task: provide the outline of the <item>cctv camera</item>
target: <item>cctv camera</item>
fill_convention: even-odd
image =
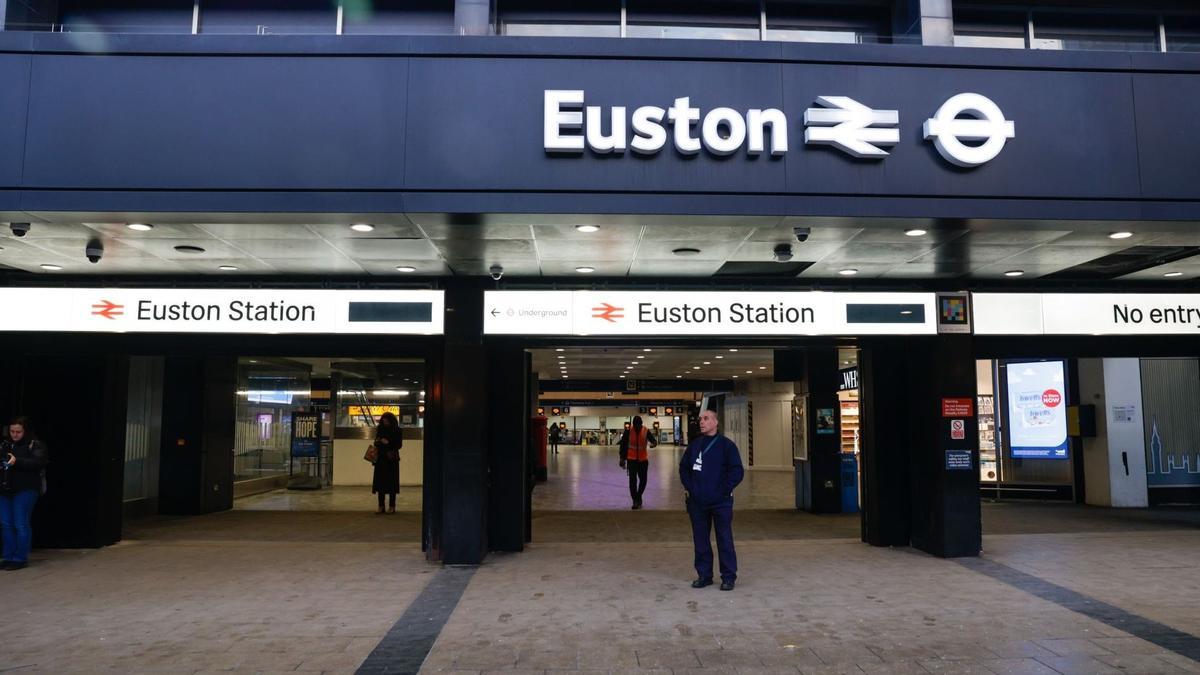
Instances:
[[[793,258],[792,245],[785,243],[775,245],[773,252],[773,257],[776,262],[787,262]]]
[[[104,249],[101,242],[93,240],[88,242],[85,248],[85,254],[90,263],[97,264],[102,258],[104,253]]]
[[[807,227],[800,227],[798,226],[793,228],[794,235],[798,241],[802,243],[807,241],[811,233],[811,228]]]
[[[502,265],[492,265],[489,269],[490,276],[495,280],[500,280],[503,275],[504,271]]]
[[[17,237],[23,237],[29,232],[31,227],[30,223],[11,223],[10,226],[13,235]]]

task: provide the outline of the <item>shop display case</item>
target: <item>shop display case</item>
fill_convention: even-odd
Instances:
[[[998,478],[996,443],[996,421],[994,397],[990,395],[982,395],[977,397],[977,419],[979,439],[980,465],[980,481],[985,482],[996,482]]]
[[[860,445],[860,427],[859,404],[858,400],[841,400],[840,405],[840,444],[842,453],[858,454]]]

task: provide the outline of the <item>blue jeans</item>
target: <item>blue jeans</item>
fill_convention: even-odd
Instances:
[[[0,533],[3,539],[3,559],[12,562],[27,562],[31,548],[32,536],[31,518],[34,506],[39,496],[37,490],[30,489],[11,494],[0,494]]]

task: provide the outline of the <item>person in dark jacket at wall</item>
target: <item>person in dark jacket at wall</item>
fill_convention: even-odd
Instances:
[[[32,539],[31,518],[34,506],[42,490],[43,472],[47,463],[47,452],[44,444],[37,440],[28,419],[24,417],[17,417],[11,421],[5,430],[5,438],[0,444],[0,534],[3,540],[3,562],[0,569],[11,571],[27,567]]]
[[[403,443],[402,432],[395,415],[386,411],[380,418],[376,432],[375,444],[377,455],[374,465],[372,491],[378,495],[378,507],[377,514],[385,514],[385,494],[389,501],[387,513],[395,513],[396,499],[399,488],[400,451]]]
[[[715,528],[717,542],[722,591],[733,591],[737,575],[737,564],[732,531],[733,499],[732,493],[744,478],[744,471],[739,451],[735,443],[718,433],[718,422],[715,412],[706,409],[699,417],[700,435],[691,439],[679,465],[680,477],[684,488],[687,510],[691,521],[695,552],[694,563],[698,576],[692,583],[692,588],[701,588],[713,584],[713,555],[709,532]]]

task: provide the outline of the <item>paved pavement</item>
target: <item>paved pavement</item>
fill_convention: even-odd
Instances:
[[[742,510],[735,516],[742,576],[734,593],[690,589],[690,546],[682,513],[671,511],[541,511],[534,520],[536,541],[522,554],[494,555],[479,569],[442,568],[425,562],[418,548],[419,512],[374,516],[368,509],[295,512],[240,510],[193,518],[148,518],[129,525],[124,543],[96,551],[38,550],[29,569],[0,575],[0,672],[413,672],[443,672],[850,673],[1200,673],[1200,574],[1200,510],[1118,511],[1064,505],[984,504],[985,555],[979,560],[943,561],[909,549],[876,549],[860,543],[854,516],[813,516],[785,510]]]

